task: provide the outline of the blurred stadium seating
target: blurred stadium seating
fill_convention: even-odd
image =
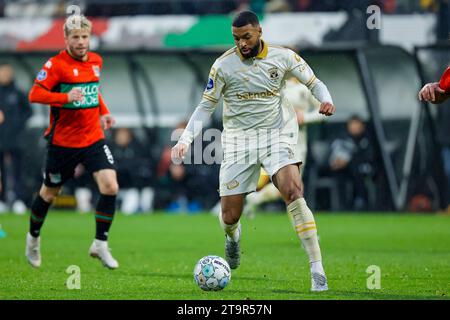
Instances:
[[[69,3],[80,6],[84,13],[89,16],[102,16],[106,17],[130,15],[167,15],[171,14],[180,15],[190,14],[195,15],[226,14],[237,10],[248,9],[258,13],[269,12],[330,12],[342,10],[351,11],[355,9],[364,10],[371,4],[379,5],[384,12],[389,14],[398,13],[403,14],[408,13],[438,11],[438,1],[434,0],[351,0],[347,1],[331,0],[205,0],[132,0],[124,2],[117,0],[76,0]],[[4,16],[12,17],[27,16],[45,16],[49,17],[62,16],[66,14],[65,9],[68,2],[57,0],[31,1],[27,0],[1,0],[0,4]]]

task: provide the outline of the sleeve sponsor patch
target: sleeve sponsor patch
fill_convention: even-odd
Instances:
[[[301,63],[299,66],[299,70],[300,72],[304,72],[306,68],[306,63]]]
[[[45,64],[45,67],[49,69],[52,67],[52,63],[49,59]]]
[[[37,79],[38,81],[42,81],[46,79],[47,77],[47,71],[43,69],[42,70],[41,69],[37,75]]]

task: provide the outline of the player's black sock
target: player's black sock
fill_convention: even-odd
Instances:
[[[41,229],[46,217],[49,208],[51,204],[45,201],[44,200],[40,195],[38,195],[33,203],[31,207],[30,224],[30,228],[29,230],[30,234],[34,237],[39,237],[40,233],[40,229]]]
[[[116,199],[116,195],[104,195],[102,194],[98,202],[96,209],[96,236],[95,238],[99,240],[106,241],[108,237],[108,233],[112,223],[115,211]]]

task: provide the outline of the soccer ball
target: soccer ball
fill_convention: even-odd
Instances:
[[[209,291],[217,291],[221,290],[225,288],[229,282],[231,278],[231,273],[230,268],[227,262],[222,258],[218,256],[210,255],[202,258],[198,261],[194,269],[194,279],[196,283],[202,290]]]

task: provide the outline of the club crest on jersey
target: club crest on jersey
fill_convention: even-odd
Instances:
[[[279,78],[278,68],[276,67],[275,67],[268,69],[268,70],[270,77],[271,80],[275,80]]]
[[[45,67],[49,69],[52,67],[52,63],[49,59],[45,64]]]
[[[47,77],[47,71],[42,69],[42,71],[41,69],[37,75],[37,79],[38,81],[42,81],[46,79]]]
[[[76,69],[73,69],[73,72],[74,76],[78,76],[79,74],[78,69],[74,68]]]
[[[209,78],[208,81],[208,83],[206,87],[206,90],[211,90],[214,86],[214,80],[211,78]]]
[[[98,65],[96,65],[92,66],[92,67],[94,74],[96,77],[100,77],[100,69]]]

